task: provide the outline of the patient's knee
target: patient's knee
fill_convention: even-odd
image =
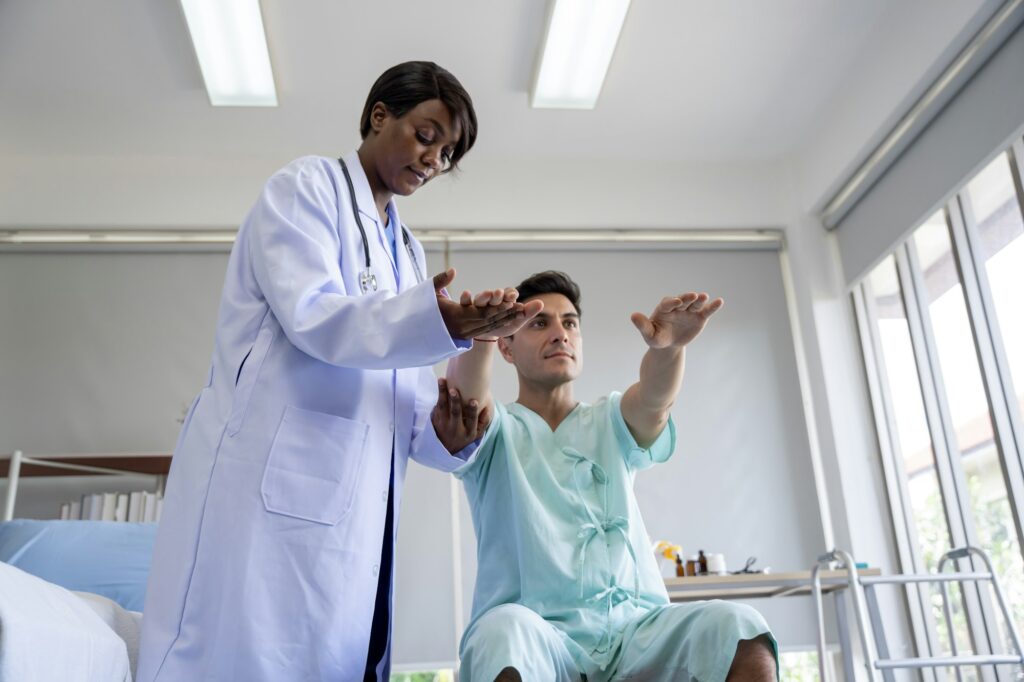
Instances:
[[[516,604],[505,604],[493,608],[482,615],[475,624],[473,630],[473,636],[484,639],[498,638],[503,639],[508,639],[511,633],[530,633],[535,630],[546,630],[550,627],[537,613],[523,606]]]
[[[727,682],[737,681],[764,682],[773,682],[776,678],[776,663],[771,642],[766,634],[753,639],[742,640],[738,643],[735,656],[727,678]]]
[[[522,682],[522,679],[519,673],[515,668],[510,666],[510,667],[503,668],[495,679],[495,682]]]
[[[763,617],[757,610],[747,605],[725,601],[716,600],[708,602],[703,615],[712,617],[717,622],[737,625],[750,622],[759,623],[764,623]]]
[[[463,640],[460,677],[471,682],[490,682],[494,680],[558,680],[579,679],[573,673],[572,661],[556,629],[535,612],[521,605],[505,604],[494,608],[481,615],[473,624]]]

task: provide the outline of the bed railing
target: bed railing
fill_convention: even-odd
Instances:
[[[91,453],[27,456],[19,449],[0,460],[0,477],[7,476],[8,486],[3,511],[2,521],[13,520],[20,478],[31,476],[106,475],[122,476],[133,475],[152,475],[156,477],[158,491],[162,492],[170,465],[171,455],[166,453],[127,453],[97,454]]]

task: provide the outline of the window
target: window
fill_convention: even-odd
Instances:
[[[1021,464],[1024,411],[1024,192],[1020,183],[1024,145],[1019,141],[988,164],[859,284],[854,292],[878,425],[904,573],[936,571],[939,557],[951,547],[969,544],[985,550],[991,557],[1018,629],[1024,628],[1024,559],[1021,534],[1024,505],[1024,475]],[[998,653],[1009,650],[1010,638],[989,591],[970,585],[951,594],[956,645],[959,652]],[[930,594],[906,590],[920,655],[945,655],[951,650],[937,585]],[[977,679],[981,671],[967,670],[963,679]],[[965,565],[960,570],[981,570],[981,564]]]
[[[967,224],[972,226],[977,235],[977,247],[984,265],[983,274],[991,293],[992,303],[1001,344],[1005,352],[1012,384],[1016,390],[1011,394],[1016,403],[1014,411],[1018,417],[1024,417],[1024,318],[1021,314],[1021,294],[1024,290],[1024,225],[1020,199],[1020,174],[1015,172],[1011,155],[1005,153],[1000,155],[971,181],[962,195]]]

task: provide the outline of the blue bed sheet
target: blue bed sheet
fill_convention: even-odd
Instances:
[[[108,597],[128,610],[142,611],[157,524],[100,521],[21,520],[0,522],[0,560],[70,590],[90,592]]]

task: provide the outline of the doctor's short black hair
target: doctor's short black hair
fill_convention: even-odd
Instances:
[[[433,62],[425,61],[408,61],[389,68],[374,83],[369,93],[361,116],[360,131],[362,139],[366,139],[371,129],[370,113],[377,102],[383,103],[394,116],[399,118],[424,101],[439,99],[448,109],[461,130],[461,135],[452,152],[451,164],[448,170],[454,170],[458,162],[474,145],[477,134],[477,119],[472,101],[467,91],[451,73]]]
[[[518,301],[523,302],[542,294],[555,293],[564,295],[573,305],[578,315],[582,316],[581,303],[581,294],[579,286],[564,272],[550,270],[534,274],[522,281],[516,288],[519,294]]]

